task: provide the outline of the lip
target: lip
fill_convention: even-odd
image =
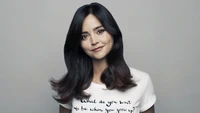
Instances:
[[[96,52],[100,51],[104,46],[100,46],[98,47],[91,50],[91,51]]]

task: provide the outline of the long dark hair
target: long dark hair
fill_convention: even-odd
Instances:
[[[84,20],[89,14],[93,14],[100,22],[107,32],[111,34],[114,42],[112,49],[105,59],[107,59],[108,67],[104,71],[101,76],[101,80],[106,86],[109,90],[116,89],[122,91],[124,91],[137,85],[131,79],[132,77],[129,68],[124,60],[123,53],[123,48],[122,35],[120,30],[116,22],[111,14],[105,7],[98,3],[93,3],[82,6],[76,12],[70,25],[68,33],[66,37],[66,41],[64,47],[64,55],[66,66],[68,70],[67,74],[57,81],[53,79],[50,80],[53,90],[57,91],[57,96],[52,97],[61,103],[65,103],[69,101],[73,98],[79,99],[88,98],[91,96],[83,91],[89,87],[93,77],[93,67],[91,58],[83,51],[80,45],[82,30],[82,25]]]

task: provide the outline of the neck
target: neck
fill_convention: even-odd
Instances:
[[[93,80],[92,81],[96,83],[102,84],[101,80],[101,76],[103,72],[108,66],[106,59],[102,59],[104,60],[93,60]]]

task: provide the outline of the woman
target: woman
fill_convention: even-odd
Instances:
[[[57,98],[55,95],[54,97],[60,104],[60,113],[129,113],[154,113],[154,106],[156,98],[151,80],[148,74],[144,72],[128,67],[124,59],[123,54],[123,48],[122,35],[120,30],[116,22],[113,17],[110,13],[105,7],[98,3],[93,3],[82,6],[78,9],[75,14],[72,21],[67,35],[66,40],[64,47],[64,53],[65,61],[68,71],[66,75],[62,79],[58,81],[51,79],[52,88],[58,93]]]

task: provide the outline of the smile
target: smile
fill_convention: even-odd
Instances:
[[[97,52],[101,51],[104,46],[102,46],[92,49],[93,52]]]

